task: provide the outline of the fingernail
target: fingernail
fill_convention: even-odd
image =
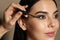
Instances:
[[[26,11],[25,9],[24,11]]]
[[[25,6],[28,7],[28,5]]]
[[[28,15],[23,15],[26,17],[28,17]]]

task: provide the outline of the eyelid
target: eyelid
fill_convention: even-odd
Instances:
[[[58,15],[58,12],[57,12],[53,15]]]
[[[36,14],[36,16],[40,16],[41,15],[48,16],[46,14],[40,13],[41,14]]]
[[[40,14],[35,16],[41,16],[41,15],[46,17],[48,15],[44,14]]]
[[[58,14],[60,12],[56,12],[53,14]]]
[[[54,13],[54,14],[60,11],[56,10]]]
[[[43,16],[46,17],[45,15],[38,15],[34,17],[39,18]]]

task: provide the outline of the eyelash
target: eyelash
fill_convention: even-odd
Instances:
[[[54,15],[54,18],[57,19],[58,18],[58,14]]]
[[[42,19],[46,19],[46,16],[44,15],[38,15],[37,18]]]
[[[38,15],[37,18],[43,20],[41,19],[45,19],[48,18],[44,15]],[[58,18],[58,14],[57,14],[53,16],[55,17],[53,18],[57,19]]]

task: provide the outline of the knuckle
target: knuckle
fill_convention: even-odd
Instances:
[[[15,16],[15,19],[19,17],[17,16]]]
[[[11,6],[15,6],[16,4],[15,3],[11,3]]]
[[[16,3],[11,3],[11,5],[14,5]]]
[[[9,25],[13,25],[13,22],[9,22]]]

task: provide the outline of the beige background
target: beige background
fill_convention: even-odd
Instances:
[[[15,2],[15,3],[19,3],[20,0],[0,0],[0,17],[2,20],[3,12],[10,3]],[[5,40],[13,40],[11,38],[13,38],[13,31],[14,29],[11,30],[11,32],[9,32],[9,35],[7,34],[5,36],[6,37]],[[56,40],[60,40],[60,29],[59,32],[57,33]],[[60,7],[59,6],[60,6],[60,0],[56,0],[58,5],[58,8],[60,12]],[[7,38],[6,36],[8,36]],[[60,14],[59,14],[60,15]],[[10,38],[10,39],[9,39]]]

